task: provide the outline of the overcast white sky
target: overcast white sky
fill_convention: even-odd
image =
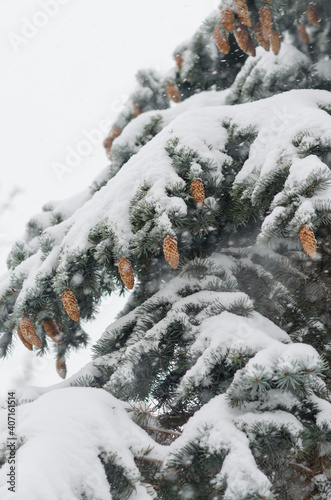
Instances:
[[[5,260],[12,243],[21,237],[27,219],[49,200],[64,198],[86,187],[107,163],[102,144],[95,146],[77,167],[59,179],[54,170],[54,163],[65,163],[68,148],[76,149],[89,131],[99,128],[102,120],[113,121],[135,84],[134,76],[139,69],[152,67],[165,72],[174,64],[171,55],[176,46],[194,33],[204,19],[218,4],[218,0],[115,0],[0,0],[0,56],[2,69],[0,83],[1,178],[0,183],[0,274],[6,270]],[[60,381],[55,371],[53,357],[39,360],[18,343],[12,358],[0,362],[0,379],[5,382],[0,389],[0,398],[10,388],[24,380],[41,386]],[[86,326],[93,339],[97,339],[116,314],[120,303],[116,297],[105,302],[97,320]],[[69,359],[69,374],[73,373],[90,359],[90,353],[82,351]],[[3,206],[9,196],[12,202],[10,209]],[[20,190],[16,196],[11,195],[14,189]]]

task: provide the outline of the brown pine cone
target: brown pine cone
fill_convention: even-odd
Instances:
[[[267,41],[271,34],[273,26],[272,15],[272,14],[271,10],[269,6],[263,5],[259,10],[259,15],[263,38]]]
[[[180,96],[178,88],[176,84],[174,83],[168,83],[166,87],[166,90],[168,98],[174,102],[177,103],[180,101]]]
[[[280,35],[279,35],[278,31],[274,30],[273,29],[270,38],[270,42],[272,50],[275,55],[278,55],[279,51],[280,51],[281,43]]]
[[[108,137],[105,139],[103,144],[105,148],[107,156],[111,159],[111,149],[113,141],[121,134],[121,129],[117,128],[119,127],[114,127]]]
[[[134,118],[135,118],[141,114],[141,110],[138,104],[138,103],[135,102],[134,105]]]
[[[26,348],[31,351],[33,350],[33,346],[25,339],[21,332],[20,326],[19,328],[18,326],[17,331],[18,335],[20,339]]]
[[[262,33],[262,28],[260,23],[259,21],[254,24],[253,29],[255,37],[256,40],[259,45],[265,49],[263,50],[269,51],[270,49],[270,44],[269,39],[265,40]]]
[[[300,25],[298,26],[297,27],[297,31],[298,29],[300,39],[303,43],[308,44],[310,44],[310,39],[308,34],[307,33],[306,29],[304,25]]]
[[[306,254],[312,258],[316,256],[317,243],[315,237],[313,229],[309,226],[303,225],[300,230],[300,239],[304,250]]]
[[[314,25],[314,26],[318,26],[319,24],[319,17],[318,12],[316,7],[310,3],[307,7],[306,11],[306,15],[310,23]]]
[[[256,55],[256,49],[254,41],[252,37],[250,36],[248,41],[247,54],[253,57],[257,56]]]
[[[76,298],[74,294],[71,290],[64,290],[62,294],[62,300],[63,306],[66,312],[70,318],[74,321],[79,321],[80,317],[78,304]]]
[[[220,30],[220,28],[218,24],[216,24],[214,30],[213,34],[215,43],[219,50],[225,54],[228,54],[230,50],[230,45],[226,33]]]
[[[29,344],[34,345],[38,347],[42,347],[42,342],[38,336],[32,323],[27,317],[25,317],[20,320],[19,326],[20,332],[25,339]]]
[[[67,369],[64,357],[58,357],[56,361],[56,368],[57,372],[62,379],[66,379]]]
[[[221,16],[220,21],[224,29],[228,31],[228,32],[232,32],[234,28],[234,13],[231,9],[230,7],[225,7],[221,12]]]
[[[244,52],[250,55],[255,56],[255,47],[254,42],[251,37],[248,29],[242,22],[241,24],[240,20],[235,23],[234,35],[238,45]]]
[[[245,0],[233,0],[233,4],[235,8],[236,12],[237,15],[239,19],[245,26],[250,27],[252,26],[249,10]]]
[[[115,127],[112,129],[111,136],[113,140],[114,140],[121,135],[121,129],[119,127]]]
[[[43,327],[46,333],[55,343],[60,344],[61,342],[60,337],[61,333],[60,330],[55,322],[50,318],[48,318],[43,321]]]
[[[134,285],[134,276],[132,266],[130,261],[126,258],[123,257],[118,260],[118,269],[122,280],[125,286],[129,289],[133,289]]]
[[[204,205],[205,197],[205,193],[204,186],[201,180],[202,179],[196,178],[191,181],[190,188],[192,196],[194,200],[198,207],[198,208],[202,208]]]
[[[109,150],[110,151],[112,144],[113,141],[111,137],[109,136],[107,137],[106,137],[103,143],[104,147],[104,149],[105,147],[107,154]]]
[[[169,235],[164,238],[163,245],[163,249],[164,255],[166,260],[172,268],[177,269],[179,264],[179,255],[176,240],[171,236]]]
[[[176,63],[179,70],[181,70],[182,66],[184,60],[181,54],[176,54],[175,57]]]

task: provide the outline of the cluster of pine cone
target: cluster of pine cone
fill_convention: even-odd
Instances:
[[[219,22],[215,25],[214,32],[214,40],[219,50],[225,54],[228,54],[230,50],[230,45],[228,37],[228,33],[232,32],[239,47],[247,54],[254,57],[256,54],[256,45],[261,45],[267,52],[271,48],[275,55],[278,55],[281,45],[281,38],[279,33],[275,28],[271,8],[268,4],[272,1],[268,0],[258,10],[252,1],[249,9],[245,0],[233,0],[233,9],[228,6],[222,9]],[[319,25],[319,17],[317,9],[312,3],[309,3],[306,10],[306,15],[309,22],[315,26]],[[303,23],[297,27],[301,40],[305,43],[311,43]]]
[[[219,50],[226,54],[230,52],[230,44],[228,38],[228,33],[232,32],[238,45],[245,53],[254,57],[256,53],[255,49],[256,43],[269,52],[271,46],[271,48],[276,56],[280,49],[281,43],[280,36],[278,32],[274,27],[271,8],[266,4],[261,6],[259,10],[252,8],[249,9],[245,0],[233,0],[233,9],[226,7],[221,11],[220,21],[215,25],[214,32],[214,40]]]
[[[38,335],[32,322],[26,314],[19,322],[17,332],[20,339],[26,348],[31,351],[33,350],[33,346],[42,347],[43,343]],[[62,298],[63,307],[70,318],[74,321],[79,321],[80,317],[78,303],[74,293],[68,289],[63,291]],[[51,318],[46,318],[43,322],[43,327],[46,333],[55,343],[60,344],[61,342],[61,327]],[[56,361],[56,369],[61,378],[65,378],[67,370],[64,357],[58,357]]]
[[[37,333],[31,320],[25,315],[19,322],[17,330],[18,335],[25,347],[31,351],[33,350],[33,346],[42,347],[43,343]],[[170,235],[166,235],[163,241],[163,251],[166,260],[172,268],[177,269],[179,264],[179,254],[176,239]],[[74,291],[67,289],[62,292],[62,303],[65,310],[69,317],[74,321],[78,322],[80,318],[79,306]],[[127,258],[121,257],[118,261],[118,268],[120,276],[125,286],[131,290],[134,286],[134,275],[131,263]],[[50,317],[43,320],[43,327],[47,335],[57,344],[61,344],[61,327]],[[205,193],[203,184],[201,179],[196,178],[191,181],[191,194],[198,208],[202,208],[205,200]],[[59,375],[65,379],[67,370],[64,357],[59,356],[56,361],[56,368]]]

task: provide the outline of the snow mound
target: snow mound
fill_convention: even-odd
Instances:
[[[152,498],[155,494],[140,483],[140,473],[134,461],[134,456],[141,456],[153,447],[150,457],[161,459],[165,456],[163,448],[153,441],[146,432],[132,422],[126,410],[128,406],[101,389],[83,388],[67,388],[50,392],[39,397],[36,401],[17,406],[17,424],[16,433],[18,440],[22,440],[17,451],[17,488],[14,496],[7,485],[8,462],[0,469],[0,495],[2,500],[10,500],[13,496],[17,500],[66,500],[78,498],[85,494],[89,498],[96,498],[100,500],[111,500],[112,497],[104,467],[100,459],[107,460],[107,454],[111,453],[115,464],[123,469],[123,474],[133,484],[132,500],[143,500]],[[7,435],[7,424],[6,411],[2,409],[0,440],[5,442]]]

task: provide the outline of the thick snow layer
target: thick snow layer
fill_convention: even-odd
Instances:
[[[329,88],[328,82],[330,81],[331,63],[328,56],[312,65],[312,59],[292,45],[290,37],[286,37],[282,42],[280,50],[277,56],[271,50],[267,52],[261,47],[256,47],[256,57],[248,57],[245,63],[238,73],[226,99],[226,104],[235,104],[254,101],[261,99],[266,98],[278,93],[284,92],[294,87],[298,89],[317,88]]]
[[[162,460],[165,456],[166,448],[159,445],[152,440],[145,431],[132,422],[126,410],[128,406],[101,389],[81,388],[67,388],[53,391],[40,397],[34,402],[21,405],[17,409],[17,421],[16,436],[24,441],[17,451],[17,469],[18,473],[17,488],[15,495],[7,489],[8,463],[0,471],[0,496],[2,500],[8,500],[12,498],[16,500],[53,500],[77,498],[84,493],[90,498],[101,500],[111,500],[108,481],[102,464],[98,458],[100,453],[109,452],[115,455],[116,464],[124,468],[126,476],[135,484],[136,489],[130,498],[134,500],[145,500],[153,497],[140,482],[140,474],[134,461],[134,456],[140,456],[152,447],[151,458]],[[1,410],[0,440],[5,441],[7,437],[7,423],[6,410]]]
[[[253,358],[249,360],[245,368],[246,376],[252,377],[253,374],[257,372],[256,367],[271,378],[276,367],[282,371],[286,371],[295,372],[304,366],[308,369],[310,369],[320,364],[320,359],[317,353],[313,347],[306,344],[298,344],[286,345],[274,342],[269,344],[265,349],[261,349]],[[240,377],[240,372],[237,372],[236,376]]]
[[[229,255],[214,253],[205,277],[189,277],[184,274],[173,279],[151,298],[106,329],[103,338],[116,339],[117,332],[127,324],[136,320],[136,326],[125,344],[115,352],[97,359],[68,380],[49,388],[28,388],[17,393],[18,402],[17,435],[25,440],[16,455],[20,465],[17,499],[26,499],[32,490],[36,500],[61,498],[61,494],[73,497],[78,492],[85,492],[101,500],[111,499],[104,470],[97,456],[103,451],[116,454],[116,464],[123,466],[126,475],[134,482],[136,489],[131,498],[141,500],[155,497],[154,492],[140,482],[139,472],[133,459],[152,447],[149,457],[161,461],[165,474],[178,454],[182,454],[186,465],[190,459],[186,451],[188,444],[196,444],[211,454],[218,453],[225,457],[214,480],[216,485],[226,484],[228,500],[239,500],[241,495],[255,494],[267,495],[271,487],[269,480],[257,467],[249,445],[256,423],[267,428],[286,429],[300,448],[303,423],[293,413],[293,407],[299,408],[303,403],[288,390],[268,389],[257,397],[252,382],[260,374],[271,384],[284,372],[298,373],[306,369],[305,382],[307,389],[312,388],[307,398],[317,405],[318,413],[316,419],[318,426],[330,421],[330,403],[315,396],[312,389],[318,385],[323,390],[323,384],[313,372],[321,367],[320,357],[311,346],[291,342],[289,335],[256,311],[246,318],[229,312],[215,313],[211,307],[216,301],[226,309],[243,300],[250,304],[248,297],[240,292],[218,292],[208,290],[209,280],[215,279],[215,269],[224,271],[226,280],[230,280],[237,260]],[[189,326],[186,336],[188,343],[186,355],[191,364],[178,387],[176,398],[185,398],[193,388],[208,386],[213,365],[224,361],[232,365],[231,355],[239,352],[250,356],[244,368],[238,369],[226,393],[216,396],[207,403],[184,425],[182,434],[169,446],[161,446],[132,422],[126,411],[127,405],[101,389],[69,387],[85,377],[99,377],[99,369],[107,364],[116,370],[107,383],[107,389],[116,391],[119,386],[124,390],[134,379],[134,366],[141,356],[158,347],[168,325],[179,319]],[[166,300],[172,305],[165,316],[151,323],[146,332],[146,317],[143,308],[158,300]],[[249,396],[240,407],[231,408],[228,400],[234,385],[239,384]],[[0,443],[5,443],[7,436],[7,415],[4,409],[0,414]],[[11,498],[5,487],[7,464],[0,470],[0,496],[6,500]],[[193,304],[204,305],[204,311],[196,315],[194,325],[186,313],[186,307]],[[185,284],[197,290],[184,298],[177,293]],[[37,473],[39,483],[35,487]]]
[[[281,399],[279,391],[270,390],[258,408],[254,399],[255,381],[259,377],[274,385],[283,374],[306,371],[307,388],[319,382],[313,372],[321,367],[320,358],[312,347],[302,344],[292,344],[287,334],[257,313],[245,318],[228,311],[239,302],[253,308],[250,298],[238,290],[232,272],[237,260],[225,254],[214,254],[211,260],[224,271],[224,291],[227,279],[232,281],[231,292],[208,289],[210,280],[216,280],[213,271],[202,279],[179,276],[163,287],[151,300],[165,299],[171,306],[166,315],[146,330],[143,308],[139,307],[107,329],[104,336],[116,337],[115,329],[136,318],[137,323],[130,337],[117,351],[96,360],[96,367],[90,365],[74,378],[50,389],[27,389],[18,393],[19,400],[27,399],[34,400],[18,407],[17,434],[25,440],[17,452],[20,469],[18,500],[29,498],[53,500],[80,492],[97,496],[98,500],[111,499],[107,480],[98,455],[103,451],[116,454],[117,464],[122,466],[137,488],[131,498],[147,499],[155,495],[142,484],[133,458],[152,447],[151,456],[164,462],[165,470],[175,453],[193,441],[213,452],[227,451],[227,455],[216,479],[218,484],[228,481],[227,498],[235,500],[241,495],[258,491],[262,496],[268,493],[271,484],[257,467],[249,447],[248,429],[257,422],[278,427],[285,426],[296,436],[301,430],[301,424],[290,412],[294,404],[287,391],[282,399],[289,412],[275,409]],[[170,185],[183,182],[165,150],[169,139],[179,138],[180,144],[198,151],[201,156],[211,159],[221,180],[224,161],[229,159],[223,151],[228,137],[224,122],[230,120],[240,128],[251,127],[258,134],[251,147],[249,156],[235,180],[236,187],[244,186],[243,195],[255,202],[267,179],[280,168],[279,157],[289,162],[289,170],[283,191],[276,195],[270,216],[265,221],[262,231],[271,231],[279,218],[286,210],[287,198],[314,175],[329,181],[329,170],[316,156],[302,157],[292,140],[306,128],[314,137],[327,138],[331,124],[331,117],[318,106],[331,103],[328,91],[293,91],[256,102],[233,106],[224,106],[224,94],[212,93],[203,94],[163,112],[163,130],[126,163],[108,183],[91,197],[85,193],[63,205],[61,209],[66,218],[62,223],[47,227],[50,221],[47,211],[39,218],[46,237],[54,241],[53,249],[45,259],[35,239],[31,243],[37,252],[3,277],[1,291],[5,292],[13,275],[25,274],[26,280],[17,302],[17,308],[22,307],[27,294],[35,286],[37,277],[48,274],[55,268],[64,273],[67,259],[75,252],[83,251],[91,245],[88,240],[91,229],[101,222],[108,223],[115,236],[115,255],[128,255],[133,233],[130,221],[130,202],[143,183],[150,184],[147,199],[155,204],[159,227],[166,232],[171,232],[169,212],[175,209],[182,214],[186,214],[186,202],[178,197],[169,197],[166,188]],[[135,376],[134,368],[142,356],[158,347],[166,329],[175,319],[187,324],[187,356],[191,364],[181,381],[175,396],[179,399],[196,387],[207,386],[213,364],[222,361],[231,365],[233,352],[243,352],[250,358],[243,369],[237,371],[227,393],[214,398],[192,417],[184,427],[183,434],[168,448],[159,446],[129,419],[125,405],[103,390],[67,387],[81,376],[98,376],[97,367],[108,364],[116,368],[106,387],[116,395],[117,388],[129,387]],[[331,198],[330,187],[326,181],[312,197],[299,196],[295,221],[308,224],[315,218],[315,202]],[[140,116],[130,124],[117,141],[131,141],[142,129],[153,113]],[[248,395],[240,409],[230,409],[227,398],[238,383]],[[319,410],[318,423],[329,422],[330,404],[317,399],[312,393],[311,398]],[[7,500],[6,465],[0,470],[0,496]],[[192,325],[185,307],[194,305],[204,306]],[[4,409],[0,416],[0,442],[6,442],[6,414]],[[196,287],[196,292],[183,298],[178,292],[186,285]]]
[[[254,357],[249,361],[253,364],[266,361],[268,349],[277,355],[278,351],[287,347],[281,342],[290,342],[290,339],[286,333],[259,314],[255,313],[249,318],[245,318],[225,311],[219,315],[213,316],[203,321],[199,327],[196,339],[190,348],[188,355],[197,361],[189,371],[187,371],[180,384],[178,393],[184,395],[187,390],[194,384],[196,386],[203,385],[208,377],[211,367],[219,363],[227,357],[232,352],[250,352]]]
[[[226,99],[230,102],[235,102],[240,96],[240,102],[249,101],[252,99],[252,89],[258,87],[256,93],[260,92],[262,96],[266,93],[267,95],[275,92],[275,82],[285,74],[289,80],[295,75],[297,70],[312,64],[310,59],[295,47],[289,43],[282,42],[280,51],[277,56],[271,51],[267,52],[261,47],[256,47],[256,57],[249,57],[237,75],[228,95]]]
[[[222,465],[222,470],[217,477],[216,484],[221,484],[224,479],[228,485],[225,495],[230,500],[240,499],[240,494],[245,495],[258,492],[262,495],[270,491],[271,484],[264,474],[258,469],[249,447],[249,440],[245,434],[235,427],[234,421],[239,418],[241,414],[240,410],[229,408],[224,394],[215,397],[201,408],[188,422],[185,426],[181,437],[170,445],[170,452],[164,464],[164,468],[171,467],[171,461],[177,453],[190,443],[196,443],[205,448],[211,453],[220,453],[224,450],[227,454]]]
[[[250,122],[255,122],[258,135],[251,147],[249,158],[246,162],[236,178],[236,183],[244,182],[247,177],[253,176],[257,179],[264,177],[272,171],[279,167],[278,162],[280,158],[285,158],[295,159],[296,151],[292,141],[300,132],[309,130],[312,135],[316,133],[320,136],[327,133],[330,127],[331,117],[320,109],[317,104],[330,103],[331,97],[327,91],[303,90],[295,90],[253,103],[249,103],[239,106],[245,106],[245,111],[251,110],[253,117]],[[243,119],[239,123],[248,125],[246,118],[250,115],[245,113]],[[268,102],[268,106],[262,106]]]
[[[21,264],[9,275],[4,275],[1,290],[8,288],[10,275],[26,275],[26,281],[16,303],[22,307],[27,294],[34,286],[37,276],[47,275],[57,268],[60,274],[72,253],[84,250],[90,246],[88,239],[91,229],[103,221],[110,225],[115,237],[114,253],[119,257],[129,255],[129,247],[133,234],[129,216],[131,200],[143,182],[151,185],[147,197],[157,208],[159,228],[166,234],[172,231],[167,213],[174,210],[186,214],[186,204],[182,198],[167,196],[166,187],[183,181],[174,168],[165,149],[170,138],[179,138],[181,146],[189,147],[199,152],[202,157],[211,159],[217,167],[216,175],[222,177],[222,165],[228,157],[223,151],[228,135],[222,124],[224,120],[231,120],[241,128],[252,127],[258,134],[251,147],[249,156],[235,180],[235,185],[245,184],[247,196],[252,192],[252,201],[267,177],[279,168],[279,158],[299,161],[297,151],[291,141],[306,128],[313,134],[327,137],[331,124],[331,117],[317,106],[321,104],[329,104],[331,100],[329,92],[314,90],[296,90],[255,102],[232,106],[223,106],[225,94],[214,92],[202,93],[168,110],[162,111],[166,125],[163,130],[130,159],[108,183],[74,211],[72,204],[76,205],[77,200],[68,201],[69,207],[59,206],[66,215],[72,214],[61,223],[46,229],[42,236],[54,240],[54,248],[42,262],[42,254],[40,250]],[[146,113],[131,122],[117,141],[130,141],[138,132],[151,114]],[[288,183],[293,185],[303,180],[304,176],[300,168],[296,169],[294,162]],[[263,230],[269,227],[279,208],[275,207],[276,212],[267,217]],[[305,169],[307,175],[322,169],[316,158],[314,169]],[[298,211],[298,224],[305,218]],[[323,198],[330,192],[323,190]],[[305,209],[304,214],[313,214]]]
[[[245,301],[246,305],[253,306],[248,296],[241,292],[218,292],[205,290],[203,289],[184,298],[180,297],[178,290],[187,284],[191,285],[196,284],[203,288],[208,286],[208,277],[198,280],[193,280],[183,277],[174,278],[174,279],[152,297],[152,301],[160,299],[165,299],[173,305],[165,317],[146,331],[144,327],[144,312],[141,313],[139,307],[125,318],[127,322],[135,318],[137,322],[135,329],[126,345],[105,358],[100,360],[100,365],[105,364],[117,365],[117,370],[109,379],[107,387],[111,390],[118,385],[120,386],[125,379],[129,384],[129,381],[134,379],[134,359],[141,355],[157,348],[159,342],[167,327],[175,320],[182,319],[184,323],[188,321],[188,317],[185,311],[186,306],[198,305],[204,307],[203,311],[197,315],[196,320],[201,324],[203,337],[206,330],[203,326],[203,321],[214,314],[213,309],[216,303],[220,305],[225,309],[229,308],[239,301]],[[119,321],[114,323],[108,332],[108,328],[104,334],[105,338],[110,335],[123,325],[123,317]],[[200,328],[191,327],[191,334],[193,339],[197,335]],[[278,329],[273,324],[273,330]],[[96,365],[99,366],[99,358]],[[194,354],[194,349],[190,354]],[[281,334],[286,335],[283,331]]]
[[[114,140],[114,146],[124,145],[127,143],[131,144],[135,142],[136,137],[142,134],[145,126],[150,122],[152,118],[158,116],[162,117],[162,128],[169,125],[176,117],[183,113],[193,109],[224,105],[229,89],[219,91],[207,91],[194,95],[172,107],[165,110],[159,110],[146,112],[140,115],[129,123],[125,128],[119,137]]]

